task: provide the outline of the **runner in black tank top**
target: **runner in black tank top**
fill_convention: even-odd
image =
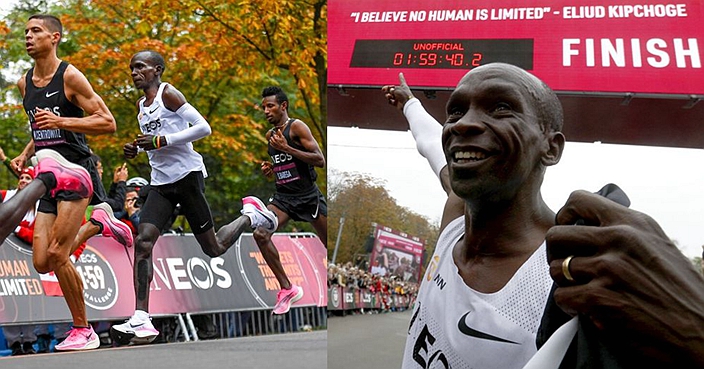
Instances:
[[[48,85],[41,87],[36,87],[32,81],[34,73],[34,67],[27,72],[25,79],[26,86],[23,105],[28,116],[32,131],[32,137],[34,141],[36,151],[46,148],[50,148],[58,152],[68,160],[75,163],[85,159],[90,156],[90,150],[86,142],[85,134],[73,132],[62,129],[38,129],[35,120],[36,109],[48,110],[58,116],[79,118],[83,117],[83,110],[67,99],[64,88],[64,74],[69,64],[62,61]]]
[[[25,77],[26,86],[23,101],[23,106],[29,118],[35,152],[47,148],[56,151],[69,161],[80,165],[86,169],[90,174],[93,186],[93,196],[89,205],[96,205],[105,201],[107,196],[95,163],[91,158],[91,151],[87,144],[85,134],[57,128],[49,129],[38,129],[35,119],[37,110],[49,111],[59,117],[80,118],[84,117],[84,111],[69,100],[66,96],[64,84],[64,75],[69,65],[66,61],[61,61],[58,68],[48,84],[42,87],[36,87],[32,80],[34,73],[34,67],[29,70]],[[51,205],[44,204],[43,211],[52,213],[56,212],[54,201],[47,197],[46,199]],[[65,200],[75,200],[75,194],[65,194],[60,193],[59,198]]]
[[[274,126],[266,135],[271,162],[261,163],[264,176],[273,176],[276,184],[276,192],[270,200],[269,209],[275,212],[279,220],[279,228],[284,227],[289,220],[310,222],[325,246],[327,239],[327,207],[325,198],[315,183],[317,176],[313,167],[325,167],[325,158],[305,122],[288,117],[288,97],[279,87],[266,87],[262,93],[262,106],[268,122]],[[277,296],[277,303],[274,309],[274,314],[282,314],[288,311],[291,304],[302,297],[303,293],[301,288],[289,280],[281,264],[278,252],[272,242],[270,233],[257,229],[254,233],[255,239],[267,263],[276,277],[282,289]]]
[[[115,219],[109,206],[101,203],[95,206],[91,220],[78,229],[84,221],[86,208],[97,188],[97,195],[104,194],[94,165],[90,160],[90,152],[85,139],[86,134],[96,135],[116,132],[115,119],[101,98],[97,95],[84,75],[74,67],[60,60],[56,54],[63,30],[60,20],[54,16],[38,14],[30,17],[25,28],[25,43],[27,52],[34,61],[34,67],[17,82],[32,129],[32,138],[20,155],[11,161],[13,168],[19,173],[36,152],[39,163],[36,168],[37,177],[17,195],[0,207],[0,239],[4,239],[21,220],[22,216],[39,201],[34,233],[33,252],[33,264],[39,273],[55,272],[73,320],[73,328],[67,338],[54,348],[58,350],[85,350],[99,347],[100,340],[88,323],[83,295],[83,281],[68,257],[84,242],[76,240],[78,233],[86,239],[99,233],[114,238],[124,245],[131,246],[131,233],[128,227]]]
[[[285,152],[275,149],[269,142],[268,147],[268,153],[273,163],[273,169],[275,176],[276,191],[283,194],[300,195],[307,194],[316,188],[315,180],[318,178],[313,166]],[[289,117],[283,128],[282,134],[290,146],[298,150],[305,151],[306,149],[291,139],[290,133],[292,125],[295,119]],[[277,128],[271,128],[269,135],[273,134]]]

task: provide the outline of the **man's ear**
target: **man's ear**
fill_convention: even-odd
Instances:
[[[164,69],[163,66],[159,65],[157,65],[156,64],[155,69],[159,76],[161,76],[163,72]]]
[[[560,132],[548,132],[546,135],[546,141],[547,149],[543,156],[541,163],[546,166],[551,166],[556,164],[559,162],[564,149],[565,143],[565,139],[564,135]]]
[[[281,108],[282,110],[286,110],[287,112],[288,105],[288,101],[283,101],[281,104]]]
[[[52,45],[57,45],[60,43],[61,37],[61,33],[59,32],[53,32],[51,33],[52,37]]]

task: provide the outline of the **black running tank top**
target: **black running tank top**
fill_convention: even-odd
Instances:
[[[62,61],[48,85],[41,87],[36,87],[32,81],[34,67],[26,73],[26,86],[23,104],[25,111],[28,115],[36,151],[46,148],[50,148],[58,152],[71,162],[77,162],[90,156],[90,150],[86,142],[85,134],[59,129],[37,129],[35,121],[35,110],[40,109],[51,111],[57,116],[68,117],[83,117],[84,113],[82,109],[75,105],[66,98],[64,87],[64,74],[69,64]]]
[[[269,143],[268,148],[268,153],[272,160],[275,179],[276,189],[278,193],[287,194],[304,194],[309,192],[316,188],[315,181],[317,177],[314,167],[298,159],[287,153],[274,149]],[[290,146],[302,151],[306,151],[306,149],[292,140],[290,136],[290,130],[294,119],[290,119],[282,133]]]

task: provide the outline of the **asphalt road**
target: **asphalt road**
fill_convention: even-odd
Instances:
[[[328,368],[334,369],[385,368],[401,368],[402,357],[408,328],[412,313],[412,309],[404,312],[397,312],[369,315],[351,315],[343,317],[328,317]]]
[[[107,348],[88,351],[55,353],[0,358],[0,368],[5,369],[15,368],[22,369],[136,369],[140,368],[159,369],[171,369],[192,368],[199,369],[250,368],[323,369],[327,368],[327,331],[269,335],[263,336],[148,345],[116,348]]]

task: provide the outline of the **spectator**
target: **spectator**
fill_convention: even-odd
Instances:
[[[128,169],[126,163],[123,163],[122,165],[115,168],[113,174],[113,178],[109,188],[108,195],[105,201],[112,209],[115,213],[123,210],[126,196],[126,181],[128,177]],[[102,181],[103,171],[104,171],[101,159],[97,154],[93,153],[91,158],[94,160],[96,168]]]
[[[0,149],[0,159],[3,163],[13,175],[17,177],[18,176],[14,169],[13,168],[11,163],[11,159],[5,155],[4,151],[1,146]]]
[[[379,298],[380,306],[379,310],[370,309],[369,313],[377,313],[380,311],[405,310],[406,306],[396,306],[396,304],[392,304],[394,295],[402,296],[410,302],[414,300],[417,293],[418,285],[416,282],[404,281],[400,278],[384,276],[366,271],[359,268],[350,262],[340,266],[330,263],[328,266],[328,287],[338,286],[356,290],[365,290],[375,295]],[[364,314],[364,308],[360,311]]]
[[[129,226],[134,236],[136,236],[140,221],[140,201],[139,190],[134,187],[128,187],[127,189],[124,207],[120,212],[116,212],[115,216]]]
[[[11,326],[3,326],[2,330],[9,348],[11,349],[11,356],[27,355],[36,353],[33,344],[37,341],[37,337],[34,331],[35,327],[32,325],[15,325]]]

